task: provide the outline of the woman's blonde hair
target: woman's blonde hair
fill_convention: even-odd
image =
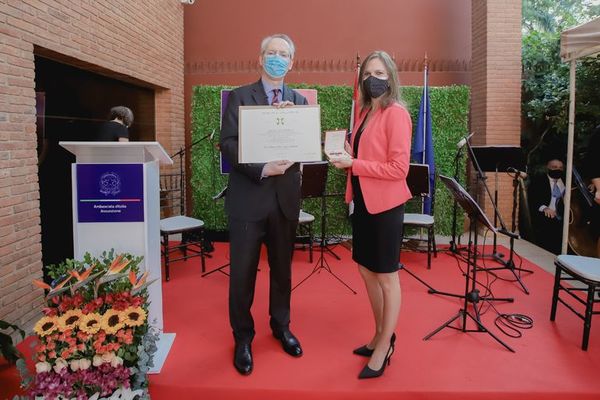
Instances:
[[[383,109],[395,102],[404,106],[404,103],[401,97],[400,83],[397,71],[397,66],[387,52],[383,51],[374,51],[365,58],[361,65],[359,73],[360,85],[359,84],[361,110],[372,107],[372,99],[364,93],[363,76],[365,68],[370,61],[377,58],[384,64],[388,77],[389,86],[385,93],[380,98],[380,104]]]

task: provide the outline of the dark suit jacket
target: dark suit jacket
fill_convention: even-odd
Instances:
[[[239,106],[246,105],[269,105],[261,80],[252,84],[235,89],[229,94],[227,108],[223,117],[220,139],[220,150],[232,166],[225,203],[226,210],[230,217],[250,221],[256,221],[265,218],[277,201],[284,215],[290,220],[297,220],[300,206],[300,189],[301,177],[298,163],[293,165],[283,175],[269,177],[261,179],[261,175],[264,164],[238,164],[238,118]],[[307,105],[306,98],[284,85],[283,92],[283,100],[292,102],[297,105]]]
[[[552,194],[552,188],[549,182],[547,175],[543,174],[544,175],[533,176],[528,187],[528,197],[530,210],[534,224],[538,221],[546,218],[543,213],[538,210],[542,205],[549,206],[550,201]],[[557,214],[562,216],[564,211],[564,204],[561,198],[557,205]]]

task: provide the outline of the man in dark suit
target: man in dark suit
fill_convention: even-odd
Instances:
[[[547,162],[546,167],[546,174],[532,177],[528,189],[529,207],[532,214],[532,223],[537,244],[549,251],[555,254],[560,254],[562,241],[562,233],[564,209],[563,198],[565,188],[564,183],[564,163],[557,157],[550,157]]]
[[[585,176],[590,182],[590,188],[594,194],[595,205],[592,209],[591,214],[591,233],[597,237],[597,252],[596,257],[600,258],[600,163],[597,158],[600,154],[600,125],[597,125],[591,135],[587,148],[586,155],[584,159],[584,172]]]
[[[277,33],[262,40],[259,62],[262,68],[261,78],[258,82],[235,89],[229,95],[227,108],[223,117],[220,141],[221,152],[232,166],[225,203],[226,211],[229,217],[230,263],[229,314],[235,342],[234,366],[243,375],[252,373],[253,365],[251,343],[255,334],[254,323],[250,310],[253,302],[257,270],[262,242],[267,246],[270,274],[270,293],[269,302],[270,324],[273,336],[281,342],[285,352],[296,357],[302,356],[302,349],[298,340],[290,331],[291,263],[292,253],[299,213],[301,172],[298,164],[283,160],[260,164],[239,164],[238,159],[238,119],[239,105],[272,105],[278,107],[307,104],[306,99],[285,85],[282,80],[292,67],[295,49],[290,37]]]

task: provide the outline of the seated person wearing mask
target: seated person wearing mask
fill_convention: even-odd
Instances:
[[[528,189],[529,208],[532,215],[532,222],[536,244],[549,251],[555,254],[561,253],[562,232],[564,209],[563,198],[565,189],[564,180],[564,163],[557,157],[549,157],[546,166],[546,174],[532,177]]]

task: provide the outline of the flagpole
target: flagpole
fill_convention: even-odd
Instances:
[[[428,117],[427,119],[428,101],[428,60],[427,53],[425,53],[424,64],[424,88],[422,93],[423,97],[423,121],[422,128],[423,130],[422,135],[423,139],[422,141],[423,145],[422,160],[422,164],[426,164],[426,146],[427,142],[426,139],[427,125]],[[421,204],[421,214],[425,213],[425,200]],[[429,176],[427,178],[429,181]]]
[[[354,132],[354,122],[357,117],[358,93],[358,86],[360,83],[360,78],[358,75],[360,71],[360,56],[358,52],[356,54],[356,71],[353,91],[353,95],[351,107],[351,113],[349,127],[349,132]]]
[[[423,142],[424,150],[426,147],[426,142],[427,122],[428,120],[427,115],[428,103],[427,105],[428,99],[428,60],[427,53],[425,53],[424,64],[424,87],[423,94],[424,98],[423,117],[424,117],[423,122]],[[426,162],[426,151],[423,151],[422,158],[422,163],[425,164]]]

